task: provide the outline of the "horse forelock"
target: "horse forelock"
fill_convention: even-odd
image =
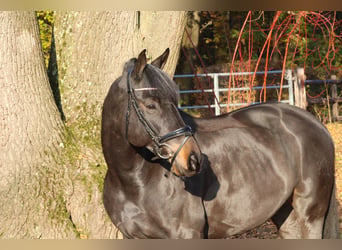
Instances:
[[[142,87],[152,88],[150,89],[152,90],[144,91],[144,96],[154,96],[160,98],[158,99],[168,100],[176,104],[178,103],[178,93],[177,95],[178,88],[175,82],[164,72],[160,69],[152,65],[149,65],[145,68],[144,73],[144,78],[143,76],[144,85],[147,85]]]
[[[132,70],[137,60],[137,58],[132,58],[124,64],[123,73],[123,75],[130,70]]]
[[[141,91],[143,98],[150,97],[156,97],[160,99],[167,100],[176,104],[178,103],[178,86],[165,72],[158,68],[150,64],[147,64],[143,72],[143,77],[139,87],[144,89],[144,91]],[[137,58],[132,58],[125,63],[123,71],[121,80],[127,81],[127,78],[125,77],[129,71],[133,70],[134,66],[137,61]]]

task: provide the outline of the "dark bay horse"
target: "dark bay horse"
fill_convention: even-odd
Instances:
[[[103,151],[108,167],[104,187],[104,205],[111,219],[126,238],[223,238],[246,231],[259,225],[271,218],[278,228],[280,238],[338,238],[339,232],[334,175],[334,144],[326,128],[309,113],[296,107],[283,104],[264,104],[246,107],[230,113],[207,119],[197,119],[177,110],[178,97],[176,84],[162,70],[169,53],[168,49],[151,64],[147,64],[145,51],[125,64],[122,75],[111,86],[103,106],[101,135]]]

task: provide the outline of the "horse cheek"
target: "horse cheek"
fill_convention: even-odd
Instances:
[[[150,143],[151,139],[142,125],[135,117],[131,117],[128,126],[127,133],[126,137],[129,143],[136,147],[142,147],[146,146]],[[132,124],[136,124],[135,126]]]

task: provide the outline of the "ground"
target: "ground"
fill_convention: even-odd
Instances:
[[[342,238],[342,123],[334,123],[326,125],[333,138],[335,144],[336,158],[336,174],[335,172],[337,190],[336,194],[339,204],[339,211],[340,233],[340,238]],[[267,222],[260,226],[254,229],[242,234],[231,237],[229,238],[238,239],[256,238],[269,239],[273,239],[278,238],[278,234],[274,225],[271,221],[267,221]]]

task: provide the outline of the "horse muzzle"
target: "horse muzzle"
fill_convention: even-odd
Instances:
[[[188,156],[188,161],[187,165],[188,167],[188,171],[195,172],[193,173],[197,174],[201,171],[202,163],[202,157],[201,153],[198,157],[195,153],[191,153],[189,157]]]
[[[171,167],[171,171],[175,174],[179,176],[185,176],[189,177],[195,175],[201,171],[202,158],[202,154],[198,144],[194,137],[193,132],[190,126],[185,126],[161,137],[155,145],[154,150],[155,154],[160,158],[165,160],[169,160]]]
[[[197,174],[201,171],[202,167],[202,154],[198,147],[195,144],[197,143],[192,143],[193,139],[188,141],[188,145],[183,147],[179,155],[175,160],[172,165],[171,171],[175,174],[179,176],[191,177]]]
[[[184,139],[180,146],[177,142],[170,143],[170,147],[174,153],[170,159],[171,170],[175,175],[180,176],[190,177],[197,174],[201,171],[202,165],[202,154],[198,145],[194,137],[191,137]]]

